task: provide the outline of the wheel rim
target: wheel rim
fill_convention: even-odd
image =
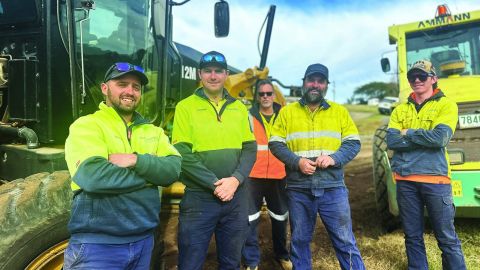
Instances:
[[[68,240],[64,240],[43,252],[32,261],[25,269],[28,270],[58,270],[62,269],[64,260],[64,252],[68,244]]]

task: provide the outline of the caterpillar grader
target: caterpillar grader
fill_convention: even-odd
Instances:
[[[67,225],[73,193],[70,189],[70,179],[64,158],[64,144],[70,124],[78,118],[96,111],[99,103],[103,101],[100,86],[106,69],[114,62],[129,62],[143,67],[150,82],[143,90],[142,103],[137,110],[154,124],[162,127],[169,134],[177,102],[191,94],[199,83],[196,70],[201,53],[189,47],[172,41],[172,8],[187,2],[140,0],[114,0],[104,1],[82,0],[26,0],[18,1],[0,0],[0,221],[0,269],[62,269],[63,253],[68,243]],[[249,103],[254,98],[254,82],[268,77],[268,69],[265,65],[275,6],[270,7],[260,66],[242,71],[229,66],[231,73],[226,86],[232,95]],[[223,37],[229,34],[229,14],[228,3],[222,0],[215,4],[215,36]],[[182,194],[182,185],[178,183],[162,195],[166,203],[176,203]],[[278,102],[285,103],[283,96],[276,86]]]
[[[397,60],[397,79],[399,87],[399,102],[405,102],[411,92],[406,73],[415,61],[423,59],[430,59],[437,72],[439,79],[439,87],[444,92],[446,96],[456,101],[458,105],[459,115],[455,133],[447,147],[452,172],[451,177],[453,198],[456,209],[456,217],[463,217],[480,218],[480,10],[472,11],[452,15],[447,5],[441,5],[437,7],[435,17],[415,22],[392,26],[388,29],[390,44],[396,44]],[[381,216],[384,228],[388,231],[396,228],[398,224],[398,207],[396,199],[396,187],[389,161],[392,155],[387,149],[385,140],[387,125],[383,125],[376,130],[373,141],[373,171],[377,209]],[[381,58],[381,65],[384,72],[389,72],[391,68],[389,58]]]

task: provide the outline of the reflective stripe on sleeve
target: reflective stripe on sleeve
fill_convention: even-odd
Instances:
[[[342,139],[342,143],[343,141],[352,140],[356,140],[360,141],[360,136],[355,134],[356,135],[350,135],[343,138]]]
[[[279,142],[286,143],[286,140],[284,138],[277,136],[271,136],[269,140],[269,142]]]

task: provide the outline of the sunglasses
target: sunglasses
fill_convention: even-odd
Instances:
[[[407,78],[410,83],[414,83],[418,77],[419,81],[424,82],[429,78],[427,77],[432,77],[431,75],[427,74],[411,74],[407,76]]]
[[[261,97],[269,96],[269,97],[273,95],[273,92],[260,92],[257,94]]]
[[[220,62],[226,62],[226,61],[224,57],[220,55],[212,55],[208,54],[210,55],[204,55],[201,60],[203,61],[201,62],[213,62],[211,61]]]
[[[116,67],[117,71],[122,72],[132,71],[133,70],[138,71],[142,73],[144,73],[144,69],[142,67],[130,64],[131,63],[123,62],[117,62],[119,63],[115,63],[115,69]]]

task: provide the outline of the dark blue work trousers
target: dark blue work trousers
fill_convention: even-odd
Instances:
[[[178,240],[179,258],[178,270],[190,270],[203,269],[203,265],[205,260],[212,235],[215,234],[216,248],[217,252],[218,268],[222,270],[240,269],[241,257],[241,251],[244,244],[248,227],[248,205],[246,189],[240,186],[232,200],[228,202],[222,202],[212,193],[201,191],[186,190],[180,205]]]
[[[103,270],[107,269],[112,270],[146,270],[150,269],[150,263],[154,240],[153,235],[137,242],[122,244],[98,244],[90,243],[74,244],[70,243],[65,251],[63,270]]]
[[[397,200],[401,219],[405,235],[405,243],[408,262],[408,269],[427,270],[428,264],[423,235],[424,231],[424,208],[426,207],[431,225],[439,247],[442,252],[442,265],[444,270],[461,270],[466,269],[465,263],[460,241],[455,231],[454,222],[455,209],[454,209],[451,186],[450,184],[432,184],[401,180],[397,182]]]
[[[287,189],[290,219],[291,233],[291,259],[294,270],[308,270],[312,269],[312,259],[310,247],[312,240],[318,213],[327,231],[341,268],[344,269],[364,270],[365,267],[352,230],[352,226],[348,196],[348,191],[346,187],[336,187],[332,188],[321,188],[313,190],[308,189],[300,190]]]
[[[287,247],[287,233],[288,211],[286,192],[285,187],[286,179],[252,179],[248,181],[249,196],[249,216],[250,230],[244,247],[242,253],[245,265],[253,268],[259,265],[261,256],[260,251],[260,247],[258,241],[258,232],[257,228],[260,220],[261,209],[265,200],[267,206],[267,210],[270,217],[272,230],[271,233],[274,253],[277,260],[282,259],[289,260],[289,253]]]

